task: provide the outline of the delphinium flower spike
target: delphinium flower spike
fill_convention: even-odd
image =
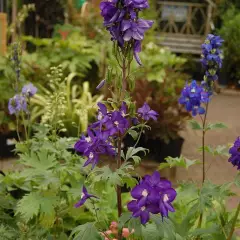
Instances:
[[[237,166],[237,169],[240,170],[240,135],[235,141],[233,146],[229,149],[229,152],[231,155],[228,161],[232,163],[234,165],[232,166]]]
[[[104,24],[107,29],[110,33],[112,37],[112,40],[117,42],[118,46],[123,49],[125,47],[125,43],[130,43],[128,45],[133,52],[134,57],[138,64],[141,65],[141,61],[138,55],[141,50],[141,43],[144,37],[145,31],[149,29],[153,25],[153,21],[141,19],[138,17],[138,13],[144,9],[149,7],[148,0],[142,0],[139,1],[135,0],[125,0],[123,1],[113,0],[111,1],[102,1],[100,5],[101,13],[104,19]]]
[[[209,101],[209,97],[207,93],[202,86],[198,85],[196,81],[194,80],[189,84],[186,83],[186,84],[184,88],[181,93],[181,97],[179,99],[179,103],[184,105],[187,111],[192,113],[193,116],[196,116],[197,114],[201,114],[200,115],[205,113],[205,110],[203,106],[202,105],[203,103],[207,103]]]
[[[203,45],[202,43],[202,56],[201,63],[205,70],[205,74],[203,84],[205,88],[210,95],[212,94],[212,90],[213,82],[218,79],[218,72],[219,70],[222,66],[222,52],[220,49],[221,45],[222,47],[223,40],[220,36],[212,35],[214,34],[209,34],[206,39],[204,43]]]

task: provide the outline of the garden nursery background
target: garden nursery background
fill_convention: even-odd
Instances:
[[[0,0],[0,240],[64,240],[68,239],[99,240],[175,240],[206,239],[221,240],[240,239],[240,121],[240,0],[65,0]]]

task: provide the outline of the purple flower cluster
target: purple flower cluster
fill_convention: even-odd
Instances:
[[[148,0],[124,0],[120,1],[116,0],[112,0],[110,1],[102,1],[100,5],[101,13],[104,19],[104,24],[110,33],[113,41],[117,41],[118,45],[123,48],[126,42],[130,44],[131,48],[133,48],[134,56],[139,65],[141,65],[141,62],[138,53],[141,52],[141,41],[143,40],[145,31],[149,29],[153,25],[153,21],[138,18],[138,12],[144,9],[149,7]]]
[[[152,176],[148,175],[145,176],[138,185],[133,188],[131,192],[131,196],[135,199],[128,203],[128,210],[134,213],[131,215],[136,218],[140,216],[141,224],[145,224],[149,221],[150,217],[150,213],[155,214],[160,213],[162,217],[168,217],[168,212],[174,212],[174,208],[173,208],[172,204],[177,194],[175,190],[171,186],[171,182],[160,178],[160,174],[156,171],[155,171]]]
[[[150,109],[149,105],[145,102],[143,106],[142,107],[137,110],[139,111],[137,111],[140,117],[146,121],[150,120],[151,119],[155,120],[156,122],[158,115],[159,114],[155,111]]]
[[[206,81],[214,81],[218,79],[217,73],[220,68],[222,67],[222,62],[220,46],[221,48],[223,41],[220,36],[216,36],[212,34],[209,34],[206,39],[204,44],[202,44],[202,57],[201,61],[204,68],[206,69],[205,78]]]
[[[27,98],[33,97],[36,93],[37,92],[37,88],[31,83],[26,85],[22,88],[21,94],[17,94],[12,98],[9,99],[8,106],[9,113],[12,115],[14,114],[18,114],[22,111],[27,113]]]
[[[232,163],[234,165],[232,166],[237,166],[237,169],[240,170],[240,137],[238,137],[234,143],[234,144],[229,150],[229,154],[230,152],[231,156],[228,161]]]
[[[87,131],[87,136],[83,135],[81,137],[76,143],[74,147],[76,151],[81,153],[88,158],[86,162],[85,161],[84,167],[92,163],[92,169],[97,164],[101,155],[107,155],[114,156],[116,153],[113,143],[116,138],[124,135],[131,125],[139,121],[135,118],[131,118],[127,112],[127,105],[124,101],[118,110],[108,111],[107,107],[102,103],[98,103],[98,110],[97,121],[90,125]],[[139,116],[143,119],[148,121],[152,117],[155,121],[158,114],[154,111],[145,103],[143,107],[138,110]]]
[[[82,206],[87,200],[93,198],[97,198],[96,196],[88,193],[86,188],[87,187],[83,186],[81,197],[81,198],[75,205],[76,208],[78,208]]]
[[[179,103],[185,105],[185,107],[187,111],[192,113],[193,116],[196,116],[197,114],[201,114],[200,115],[205,113],[205,109],[200,105],[203,103],[207,103],[209,100],[209,95],[204,89],[201,85],[200,87],[194,79],[190,84],[186,84],[184,88],[181,93],[181,97],[179,99]]]
[[[23,86],[22,90],[22,94],[27,97],[32,97],[36,94],[37,90],[37,88],[31,83],[28,84],[24,86]]]

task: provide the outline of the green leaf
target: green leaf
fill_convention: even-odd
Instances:
[[[147,224],[146,226],[142,228],[143,239],[146,240],[161,240],[163,236],[160,235],[158,230],[159,230],[155,224]]]
[[[96,184],[98,182],[107,182],[111,185],[121,185],[123,184],[122,180],[122,176],[120,175],[124,175],[124,173],[121,169],[117,169],[119,170],[114,172],[108,167],[110,166],[105,166],[101,168],[96,168],[92,171],[91,172],[89,176],[92,178],[92,185]]]
[[[229,154],[229,148],[228,146],[220,145],[219,145],[215,148],[214,148],[210,146],[206,146],[205,145],[204,150],[207,152],[213,155],[214,156],[227,156],[228,158]],[[201,147],[200,146],[199,151],[203,151],[203,147]]]
[[[206,129],[205,127],[205,131],[212,130],[223,129],[228,127],[223,123],[219,122],[217,123],[211,123],[207,124]]]
[[[132,137],[135,141],[136,140],[138,136],[138,132],[132,129],[129,129],[128,132]]]
[[[151,214],[151,219],[155,224],[157,228],[158,232],[158,236],[159,236],[161,240],[164,237],[168,237],[165,239],[174,240],[176,239],[175,228],[173,223],[170,219],[166,218],[163,218],[163,220],[161,215],[153,214]]]
[[[240,173],[238,173],[234,180],[234,184],[238,187],[240,188]]]
[[[174,158],[173,157],[169,157],[165,158],[165,160],[166,162],[160,164],[159,168],[160,170],[168,167],[172,168],[173,167],[182,167],[187,169],[191,166],[193,165],[200,164],[200,161],[196,160],[190,160],[182,156]]]
[[[95,226],[95,222],[90,222],[92,223],[87,223],[83,225],[81,225],[75,228],[72,232],[70,238],[74,240],[95,240],[101,239],[101,238]]]
[[[207,228],[196,229],[190,234],[193,236],[211,236],[213,234],[218,234],[221,230],[219,226],[215,224],[214,223],[211,227]]]
[[[189,122],[191,126],[192,129],[195,130],[202,130],[203,129],[201,125],[195,120],[190,120]]]
[[[23,164],[29,167],[35,168],[37,170],[44,171],[52,168],[58,164],[58,163],[56,160],[56,159],[55,155],[49,153],[49,151],[43,148],[40,148],[37,152],[35,151],[31,151],[30,155],[26,154],[22,154],[20,159],[19,161]]]
[[[140,152],[144,152],[145,155],[148,150],[148,149],[142,147],[132,148],[134,147],[129,147],[126,155],[126,160],[128,160],[132,158],[138,153]]]
[[[133,239],[135,235],[137,237],[142,236],[142,226],[139,218],[131,218],[128,224],[128,228],[131,233],[134,229],[133,237]]]
[[[132,214],[129,212],[125,212],[127,213],[123,213],[119,219],[119,228],[123,228],[127,222],[131,219]]]
[[[38,194],[34,192],[30,192],[32,193],[26,195],[19,201],[17,205],[16,214],[20,214],[26,221],[28,221],[33,218],[33,217],[38,215],[40,208],[42,199],[40,199]]]

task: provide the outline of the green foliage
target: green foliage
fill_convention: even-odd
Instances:
[[[221,122],[217,123],[208,123],[205,129],[205,131],[211,130],[215,130],[227,128],[227,126],[223,123],[219,123]]]
[[[191,166],[193,165],[200,164],[200,161],[198,160],[190,160],[182,156],[174,158],[173,157],[169,157],[165,158],[165,160],[166,162],[160,164],[159,168],[160,170],[166,168],[171,167],[169,168],[176,167],[182,167],[187,169]]]
[[[41,118],[43,124],[50,123],[55,125],[55,129],[66,132],[67,135],[72,136],[79,136],[81,132],[85,132],[87,128],[89,121],[92,121],[95,116],[97,108],[97,102],[101,101],[103,97],[98,95],[92,96],[90,91],[88,82],[84,82],[81,88],[75,84],[71,84],[73,80],[77,75],[77,73],[72,73],[68,76],[66,80],[62,80],[62,66],[51,69],[51,73],[49,76],[49,88],[40,87],[42,93],[36,94],[32,100],[33,106],[31,119],[32,118],[33,123],[36,118],[42,117]]]
[[[240,79],[240,72],[238,68],[235,66],[238,66],[240,62],[240,51],[238,45],[239,47],[240,39],[240,12],[233,6],[229,6],[226,12],[226,8],[225,8],[223,13],[221,16],[223,23],[221,29],[219,30],[219,34],[221,35],[224,40],[224,57],[226,65],[226,70],[228,74],[229,79],[231,79],[236,82]]]
[[[169,78],[169,69],[174,69],[175,74],[178,73],[178,78],[182,79],[181,78],[181,74],[183,65],[186,63],[186,59],[177,56],[167,49],[159,47],[159,46],[152,42],[149,42],[145,47],[144,51],[141,54],[141,59],[144,63],[144,65],[140,71],[136,73],[136,77],[139,79],[146,79],[149,81],[156,81],[159,83],[163,83],[167,77],[168,78]],[[173,86],[177,83],[172,82],[168,79],[169,86]]]
[[[87,223],[83,225],[81,225],[74,229],[71,235],[71,236],[75,236],[71,239],[76,240],[94,240],[101,239],[101,238],[95,226],[95,225],[94,221],[93,223]]]
[[[202,128],[200,124],[200,123],[195,120],[190,120],[189,122],[191,126],[192,129],[195,130],[202,130]]]
[[[224,146],[220,145],[216,147],[215,148],[210,146],[206,146],[205,145],[204,150],[207,152],[213,155],[214,156],[227,156],[228,158],[229,154],[229,148],[228,146]],[[202,146],[201,148],[199,148],[200,151],[204,151],[203,150]]]

